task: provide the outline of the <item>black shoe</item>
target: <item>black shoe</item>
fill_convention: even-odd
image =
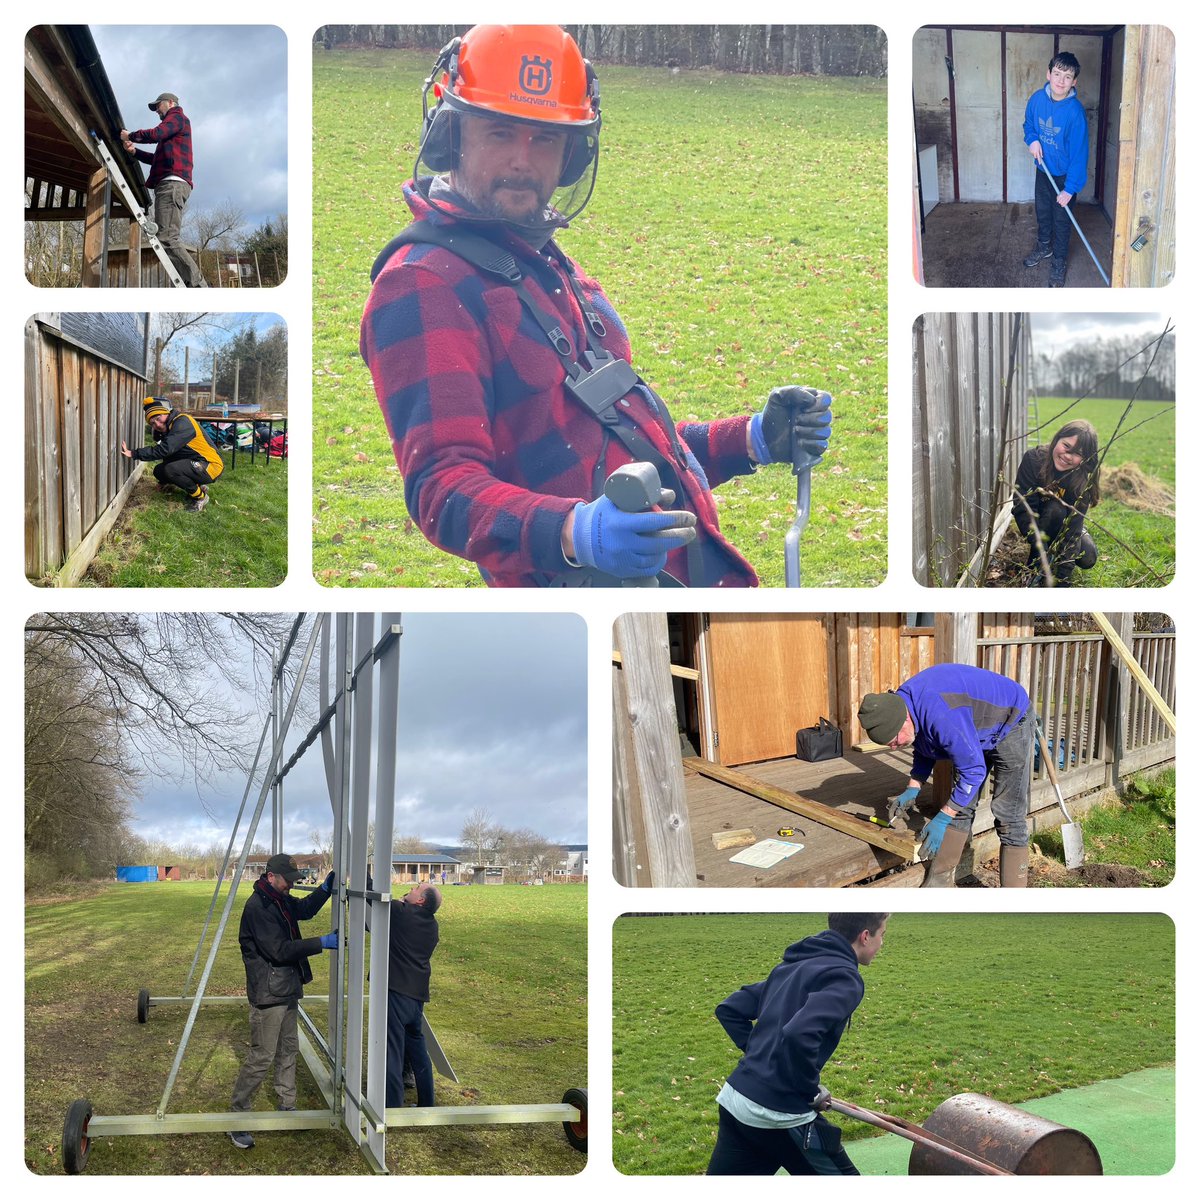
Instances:
[[[1065,287],[1065,279],[1067,266],[1065,258],[1063,259],[1054,259],[1051,264],[1048,287]]]
[[[1048,244],[1038,243],[1033,252],[1028,255],[1023,261],[1024,268],[1033,268],[1043,261],[1052,257],[1052,253]]]
[[[249,1132],[229,1132],[228,1135],[235,1146],[240,1149],[249,1149],[254,1147],[255,1141]]]
[[[295,1105],[281,1105],[283,1104],[277,1106],[277,1111],[284,1112],[292,1112],[297,1111]]]
[[[411,1089],[415,1090],[416,1086],[415,1075],[413,1072],[408,1072],[403,1075],[402,1083],[405,1089]]]

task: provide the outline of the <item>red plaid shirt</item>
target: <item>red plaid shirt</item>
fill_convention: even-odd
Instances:
[[[151,167],[146,183],[151,189],[168,176],[177,176],[192,186],[193,156],[190,122],[179,105],[169,109],[160,124],[150,129],[130,131],[129,140],[136,143],[158,143],[153,154],[137,149],[135,155],[139,161],[150,163]]]
[[[603,477],[632,460],[628,451],[565,390],[562,360],[510,285],[485,275],[457,255],[431,244],[408,244],[396,251],[375,281],[362,322],[360,347],[388,426],[410,513],[431,543],[476,563],[490,586],[538,586],[571,574],[561,552],[560,530],[578,502],[593,500],[594,469],[603,455]],[[676,426],[687,460],[678,472],[682,492],[675,504],[696,512],[704,579],[690,579],[687,549],[672,552],[666,570],[690,586],[755,586],[759,579],[751,566],[721,534],[710,487],[754,469],[746,449],[748,415]],[[576,348],[587,346],[584,319],[559,263],[511,233],[503,242],[520,263],[531,299],[569,334]],[[671,439],[649,393],[637,387],[617,403],[618,414],[669,461],[677,461]],[[614,355],[630,361],[627,331],[597,283],[576,269],[577,282],[608,328],[601,342]],[[453,224],[407,186],[404,195],[418,220]]]

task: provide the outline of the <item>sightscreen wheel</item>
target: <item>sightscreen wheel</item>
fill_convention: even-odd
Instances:
[[[89,1099],[79,1099],[72,1102],[68,1109],[64,1123],[62,1143],[62,1158],[64,1170],[67,1174],[78,1175],[84,1170],[89,1156],[91,1143],[87,1130],[94,1110]]]
[[[150,1007],[150,993],[148,988],[143,988],[139,990],[137,1001],[137,1019],[139,1023],[144,1024],[148,1021]]]
[[[562,1103],[572,1105],[580,1111],[579,1121],[563,1121],[563,1127],[567,1142],[575,1150],[586,1153],[587,1149],[587,1131],[588,1109],[586,1089],[571,1088],[563,1095]]]

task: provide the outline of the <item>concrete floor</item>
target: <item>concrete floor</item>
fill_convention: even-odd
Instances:
[[[1037,226],[1033,203],[941,203],[928,214],[922,241],[926,287],[1048,287],[1050,260],[1030,269],[1024,268],[1022,259],[1031,252],[1037,242]],[[1072,210],[1105,271],[1111,278],[1112,226],[1099,205],[1078,203]],[[1067,288],[1104,288],[1104,282],[1077,234],[1073,229],[1066,276]]]
[[[1085,1133],[1096,1146],[1106,1175],[1160,1175],[1172,1170],[1175,1160],[1175,1068],[1158,1068],[1135,1072],[1124,1077],[1066,1091],[1018,1105],[1021,1109]],[[853,1161],[863,1175],[906,1176],[912,1143],[893,1135],[885,1135],[844,1143]]]

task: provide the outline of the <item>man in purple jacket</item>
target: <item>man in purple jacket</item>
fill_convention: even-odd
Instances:
[[[181,235],[184,208],[192,191],[193,152],[190,122],[174,94],[164,92],[146,106],[160,117],[160,123],[152,128],[129,131],[122,129],[120,135],[125,150],[139,160],[151,164],[147,184],[154,192],[154,220],[158,227],[156,235],[185,283],[190,287],[206,286],[200,271],[182,244]],[[133,143],[155,143],[154,154],[137,149]]]
[[[860,1174],[840,1145],[840,1130],[820,1114],[829,1106],[830,1094],[819,1082],[822,1068],[834,1052],[866,990],[859,969],[871,962],[882,946],[889,913],[831,913],[826,931],[791,945],[766,980],[744,986],[716,1007],[716,1017],[743,1055],[718,1094],[719,1128],[707,1175],[774,1175],[781,1166],[790,1174]]]
[[[1033,730],[1028,693],[1017,683],[992,671],[955,663],[942,663],[919,672],[893,692],[865,695],[857,714],[866,734],[875,742],[895,748],[913,746],[913,764],[907,788],[895,801],[899,812],[914,802],[937,761],[948,760],[954,767],[954,785],[949,800],[927,824],[921,838],[930,865],[924,887],[953,886],[956,867],[969,838],[982,787],[990,772],[993,778],[992,815],[1000,840],[1000,871],[1002,887],[1026,886],[1029,854],[1028,801]]]

